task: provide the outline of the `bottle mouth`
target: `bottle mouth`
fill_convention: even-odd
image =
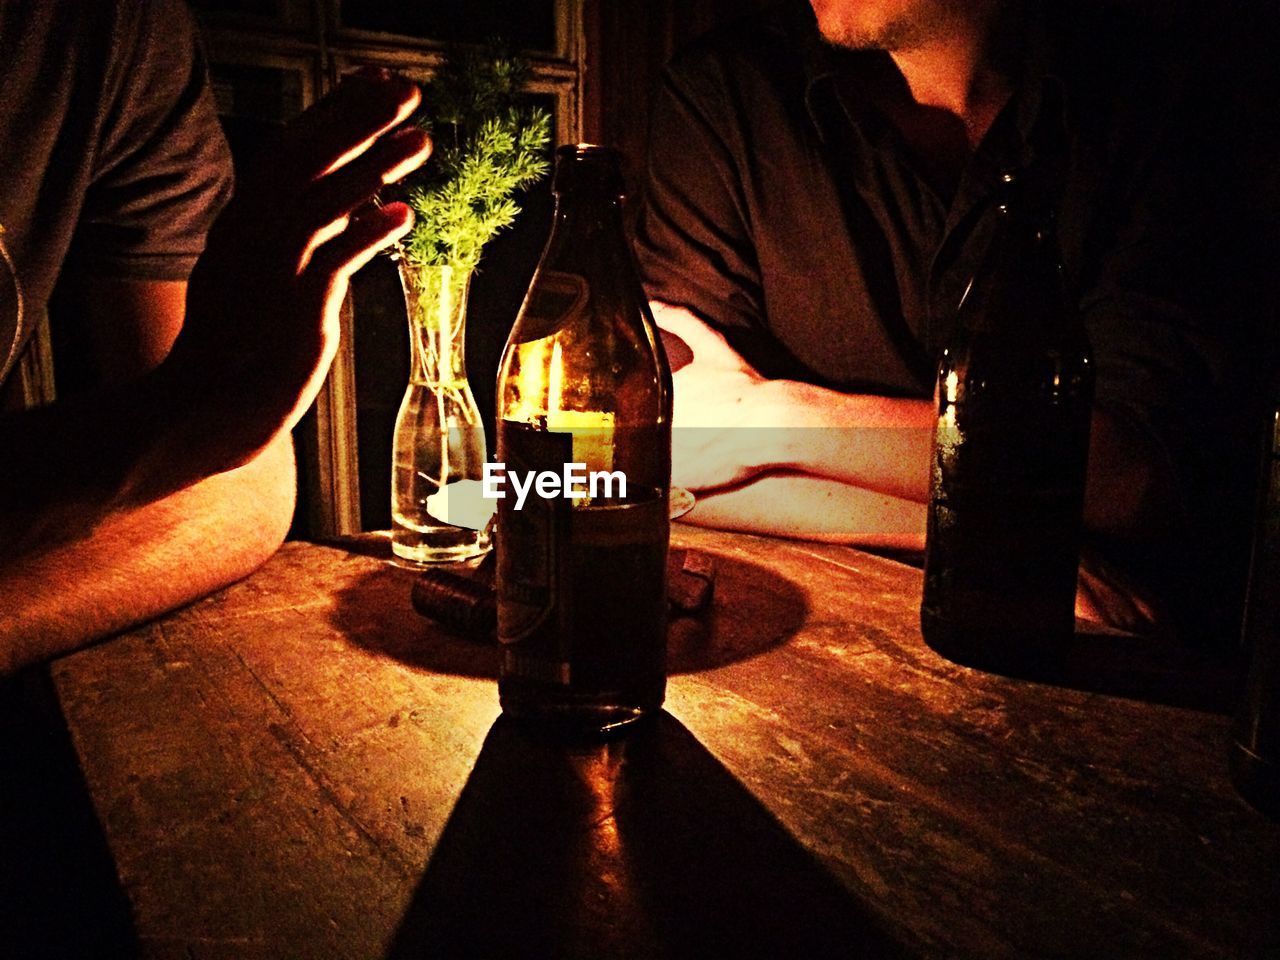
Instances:
[[[622,153],[612,146],[586,143],[578,143],[558,147],[555,152],[556,160],[552,189],[556,195],[584,190],[620,198],[626,193],[621,171]]]
[[[557,160],[608,158],[615,161],[621,160],[621,153],[617,148],[606,145],[581,142],[576,144],[562,145],[555,150]]]

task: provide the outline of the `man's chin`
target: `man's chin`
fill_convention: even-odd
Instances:
[[[893,39],[878,32],[852,30],[842,24],[837,24],[826,27],[819,23],[820,34],[826,42],[834,46],[850,50],[894,50],[900,46]]]
[[[946,5],[938,5],[936,10],[926,6],[913,7],[875,22],[866,22],[877,18],[859,17],[842,4],[828,0],[810,0],[821,36],[830,44],[851,50],[885,50],[890,52],[908,50],[919,46],[936,33],[945,21]]]
[[[819,32],[826,42],[841,48],[853,50],[894,50],[910,45],[912,29],[908,25],[891,23],[880,25],[868,25],[850,22],[830,13],[824,16],[820,11],[817,18]]]

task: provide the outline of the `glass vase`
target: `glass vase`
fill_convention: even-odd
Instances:
[[[406,305],[410,337],[410,373],[408,386],[397,416],[393,441],[392,486],[392,548],[397,558],[416,563],[462,560],[482,554],[490,548],[489,521],[492,503],[480,497],[482,473],[486,457],[485,435],[479,411],[467,379],[464,358],[466,310],[471,273],[448,266],[423,266],[401,258],[398,264]]]

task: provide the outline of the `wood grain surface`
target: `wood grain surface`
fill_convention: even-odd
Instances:
[[[1280,956],[1280,830],[1238,800],[1224,772],[1228,719],[1212,711],[1165,704],[1203,679],[1178,674],[1135,641],[1095,637],[1094,647],[1118,651],[1113,683],[1082,690],[989,676],[944,662],[923,645],[918,631],[919,571],[888,559],[841,548],[677,528],[673,542],[712,554],[719,576],[711,617],[672,623],[667,713],[634,736],[605,745],[556,745],[498,719],[494,648],[442,632],[409,607],[413,574],[388,564],[385,540],[364,540],[348,548],[291,543],[253,577],[160,622],[55,663],[52,675],[89,792],[131,909],[136,940],[147,958],[910,956],[1005,957],[1231,957]],[[1151,681],[1146,698],[1102,693]]]

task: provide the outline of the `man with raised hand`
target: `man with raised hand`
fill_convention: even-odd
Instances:
[[[375,192],[425,161],[431,143],[418,129],[400,127],[420,101],[416,86],[378,70],[355,75],[288,128],[268,162],[243,178],[230,202],[229,156],[217,122],[191,16],[177,0],[90,2],[86,0],[4,0],[0,7],[0,222],[12,296],[0,298],[0,380],[9,372],[56,286],[62,309],[54,321],[73,322],[92,386],[45,408],[0,415],[0,673],[10,671],[163,613],[248,574],[279,546],[291,520],[295,482],[290,430],[314,399],[339,343],[338,310],[352,273],[409,229],[412,214],[404,204],[368,205]]]

